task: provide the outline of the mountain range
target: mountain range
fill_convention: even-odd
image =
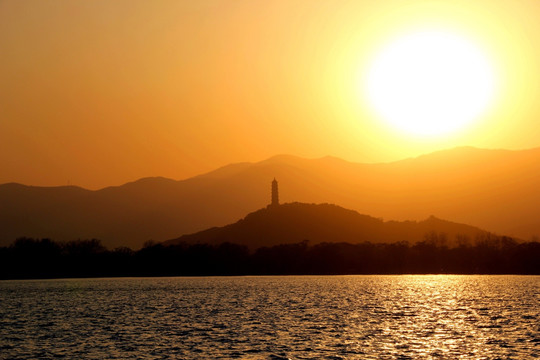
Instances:
[[[249,213],[266,206],[270,201],[270,182],[275,177],[279,182],[280,198],[282,202],[331,203],[379,218],[394,220],[421,220],[434,216],[453,222],[468,224],[502,235],[512,236],[527,240],[540,234],[540,148],[519,151],[478,149],[470,147],[460,147],[389,163],[366,164],[349,162],[333,157],[306,159],[288,155],[279,155],[260,162],[232,164],[202,175],[179,181],[159,177],[142,179],[119,186],[93,191],[73,186],[53,187],[40,187],[11,183],[0,185],[0,245],[6,245],[18,237],[48,237],[58,240],[70,240],[80,238],[99,238],[108,247],[127,246],[138,248],[147,240],[162,241],[213,227],[231,224]]]

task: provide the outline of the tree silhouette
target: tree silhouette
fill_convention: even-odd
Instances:
[[[407,242],[381,243],[366,242],[357,244],[328,242],[311,245],[308,240],[297,243],[263,247],[250,251],[247,246],[231,243],[213,244],[180,244],[167,246],[157,243],[149,243],[137,252],[125,247],[108,250],[97,239],[58,242],[48,239],[19,238],[7,247],[0,247],[0,279],[15,278],[93,277],[104,276],[176,276],[274,274],[404,274],[446,273],[465,274],[540,274],[540,242],[519,243],[512,238],[495,236],[491,234],[477,237],[474,242],[465,237],[460,237],[453,248],[448,246],[443,233],[427,233],[423,241],[411,245]]]

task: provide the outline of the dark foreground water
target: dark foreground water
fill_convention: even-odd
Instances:
[[[239,358],[248,359],[526,359],[540,357],[540,276],[446,276],[345,276],[164,278],[92,279],[30,281],[0,281],[0,359],[164,359],[168,358],[189,359]]]

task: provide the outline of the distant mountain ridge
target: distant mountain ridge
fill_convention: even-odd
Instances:
[[[420,222],[412,221],[399,222],[395,221],[385,221],[331,204],[288,203],[277,206],[269,206],[251,213],[235,223],[220,227],[211,228],[197,233],[186,235],[164,242],[163,245],[192,244],[198,243],[205,244],[218,244],[228,242],[247,246],[252,249],[256,249],[260,247],[302,242],[307,239],[312,245],[325,242],[332,243],[339,243],[344,242],[353,244],[362,242],[383,243],[393,243],[403,241],[414,243],[425,240],[443,241],[450,246],[456,246],[459,238],[464,242],[466,238],[471,243],[483,236],[487,236],[487,232],[468,225],[454,223],[436,218],[432,216]]]
[[[267,205],[270,200],[270,182],[274,177],[279,181],[281,202],[332,203],[377,217],[396,220],[420,220],[432,215],[455,222],[469,224],[503,235],[513,236],[526,240],[540,233],[540,148],[516,151],[502,150],[489,150],[462,147],[389,163],[366,164],[354,163],[332,157],[305,159],[289,155],[280,155],[260,162],[232,164],[198,176],[179,181],[162,178],[145,178],[119,186],[92,191],[73,186],[55,187],[35,187],[11,183],[0,185],[0,245],[6,245],[19,236],[48,237],[58,240],[71,240],[79,238],[99,238],[109,247],[126,246],[138,248],[147,240],[162,241],[216,226],[223,226]]]

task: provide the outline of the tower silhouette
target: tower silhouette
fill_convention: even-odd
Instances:
[[[271,205],[274,206],[278,206],[279,204],[278,184],[278,183],[275,178],[274,178],[272,182],[271,191]]]

